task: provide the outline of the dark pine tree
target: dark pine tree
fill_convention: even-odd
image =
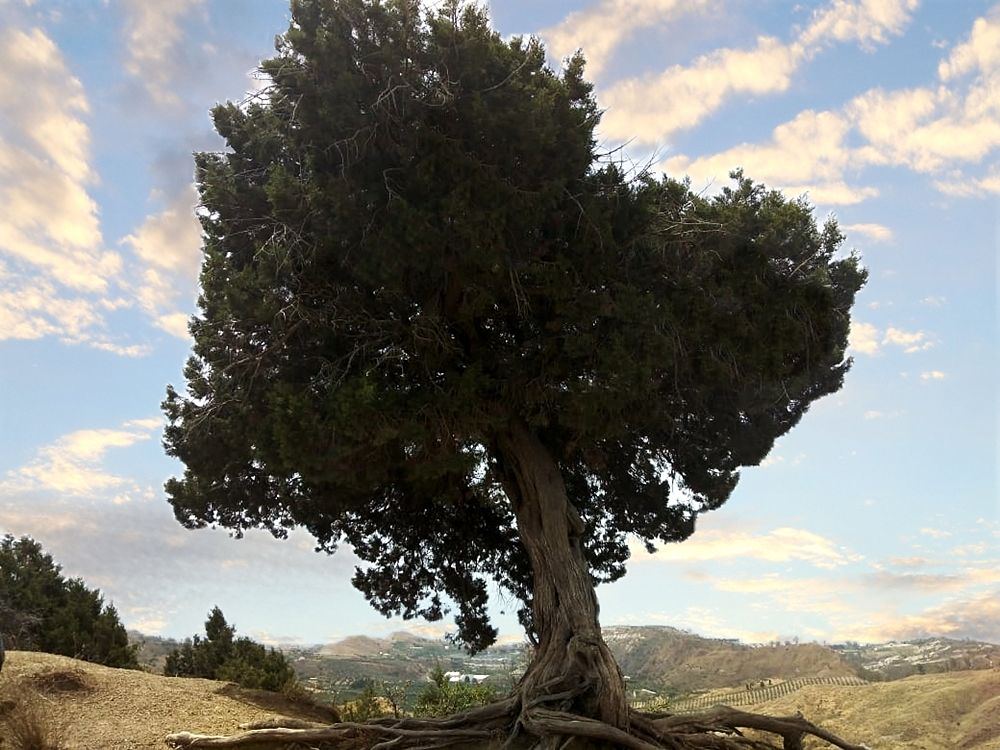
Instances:
[[[266,528],[277,536],[304,526],[329,553],[345,540],[365,562],[353,581],[380,613],[438,620],[453,603],[458,639],[472,651],[488,646],[497,635],[486,614],[490,580],[522,602],[521,619],[537,648],[514,700],[529,735],[551,731],[532,711],[555,708],[625,730],[632,726],[622,676],[601,636],[595,585],[624,575],[630,534],[651,546],[686,539],[699,513],[721,506],[735,489],[740,466],[756,466],[817,398],[839,389],[851,361],[845,358],[850,307],[866,276],[855,257],[838,254],[843,238],[833,221],[819,228],[805,199],[788,199],[735,172],[733,185],[706,199],[672,178],[629,173],[599,156],[594,139],[600,113],[578,55],[559,74],[546,67],[543,47],[534,39],[501,39],[482,10],[453,1],[429,12],[416,0],[293,0],[291,26],[262,68],[272,83],[258,99],[216,106],[213,121],[229,148],[196,156],[205,252],[186,394],[168,387],[166,449],[187,467],[166,489],[179,521],[189,527]]]

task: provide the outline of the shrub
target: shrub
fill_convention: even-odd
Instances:
[[[417,698],[414,713],[419,716],[446,716],[489,703],[497,699],[495,688],[489,685],[462,683],[452,683],[447,680],[442,669],[438,667],[430,674],[430,683]]]
[[[216,606],[210,613],[205,625],[205,638],[198,635],[185,641],[181,647],[172,651],[167,657],[164,672],[169,676],[184,676],[231,681],[247,688],[274,691],[282,691],[290,681],[295,679],[294,671],[283,654],[272,648],[268,648],[246,637],[235,638],[235,626],[228,625],[221,610]]]
[[[44,713],[38,700],[32,696],[20,698],[0,721],[0,725],[4,730],[3,737],[9,744],[3,743],[3,748],[13,750],[63,750],[64,742],[60,731],[52,724]]]

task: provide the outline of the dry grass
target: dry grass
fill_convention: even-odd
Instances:
[[[790,695],[745,709],[770,714],[789,714],[799,710],[812,721],[849,740],[865,743],[878,750],[1000,750],[1000,670],[992,669],[909,677],[905,679],[856,687],[808,686]],[[805,743],[806,750],[820,750],[822,743],[809,740]]]
[[[50,711],[44,699],[35,693],[27,692],[15,698],[5,698],[2,702],[6,709],[0,721],[0,747],[4,750],[65,750],[64,738],[61,731],[49,718]]]

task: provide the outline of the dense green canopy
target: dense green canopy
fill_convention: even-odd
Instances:
[[[273,83],[254,101],[216,106],[213,120],[229,149],[196,156],[205,238],[200,314],[190,324],[196,347],[186,370],[187,394],[168,389],[166,446],[187,468],[166,486],[178,519],[187,526],[264,527],[279,535],[303,525],[330,551],[345,539],[366,563],[353,582],[381,612],[440,619],[448,596],[458,607],[459,636],[473,649],[489,644],[495,634],[486,617],[488,579],[527,604],[533,583],[497,460],[497,436],[513,418],[529,426],[554,458],[585,526],[584,551],[595,581],[614,580],[623,574],[629,534],[649,544],[682,540],[692,532],[696,514],[724,503],[737,483],[739,467],[757,465],[816,399],[839,388],[850,361],[845,358],[850,306],[866,275],[855,258],[837,254],[843,238],[832,221],[818,228],[808,203],[766,189],[735,172],[733,184],[711,198],[693,193],[685,182],[629,171],[599,155],[594,136],[600,114],[578,56],[553,73],[537,40],[499,37],[482,11],[452,3],[428,15],[412,0],[295,0],[292,25],[262,67]]]
[[[7,647],[23,650],[35,650],[64,655],[113,667],[138,668],[136,655],[137,647],[129,644],[127,633],[113,604],[106,604],[99,590],[90,588],[79,578],[66,579],[61,572],[61,568],[38,542],[28,537],[15,538],[9,534],[0,538],[0,641],[6,640]]]

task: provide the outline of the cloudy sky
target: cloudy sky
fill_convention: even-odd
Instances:
[[[876,640],[932,634],[1000,640],[1000,507],[998,499],[997,253],[1000,246],[1000,5],[975,0],[493,0],[493,21],[503,34],[536,34],[546,42],[553,64],[582,46],[605,113],[599,134],[608,148],[626,143],[627,158],[716,191],[733,167],[793,194],[808,193],[821,218],[834,213],[872,274],[856,308],[851,343],[856,362],[843,391],[820,402],[758,468],[748,469],[729,504],[703,520],[693,539],[650,555],[637,550],[626,579],[598,590],[606,624],[667,624],[756,642],[776,638]],[[0,532],[33,535],[65,566],[114,599],[129,627],[179,637],[199,630],[207,611],[216,603],[239,628],[261,638],[320,642],[352,633],[387,633],[400,623],[381,619],[349,585],[354,558],[316,554],[305,533],[280,543],[260,533],[235,541],[223,531],[185,531],[174,520],[160,488],[180,468],[161,451],[159,405],[167,383],[180,384],[200,259],[190,152],[222,148],[206,116],[210,105],[254,90],[252,71],[289,19],[285,0],[0,0],[0,265]],[[517,625],[499,597],[495,607],[503,635],[517,637]]]

